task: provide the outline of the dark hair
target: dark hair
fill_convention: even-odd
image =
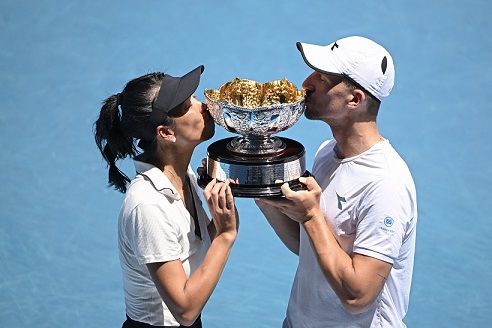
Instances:
[[[380,105],[380,101],[375,98],[375,97],[364,90],[361,90],[367,95],[366,99],[368,103],[368,110],[369,114],[375,117],[379,114],[378,113]],[[346,86],[351,90],[358,89],[362,89],[348,78],[343,78],[343,81]]]
[[[94,124],[94,130],[95,142],[103,157],[109,166],[108,181],[110,186],[123,193],[126,192],[127,184],[131,181],[116,165],[116,161],[128,157],[135,157],[139,152],[136,147],[136,140],[140,139],[143,130],[146,122],[152,111],[152,106],[163,79],[164,73],[157,72],[144,75],[128,82],[121,93],[109,97],[104,101],[100,111],[99,117]],[[155,151],[156,144],[155,139],[151,142],[141,142],[137,145],[142,148],[147,152],[151,152]],[[166,120],[161,124],[167,126],[174,127],[174,120],[170,117],[166,117]]]

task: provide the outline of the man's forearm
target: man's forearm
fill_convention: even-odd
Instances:
[[[275,207],[263,204],[258,201],[257,204],[269,223],[272,227],[275,232],[284,245],[291,251],[297,255],[299,254],[300,236],[300,228],[299,223],[290,219],[289,217],[282,213]]]
[[[365,311],[373,303],[380,291],[388,274],[391,269],[391,264],[369,257],[357,254],[351,257],[341,248],[333,234],[325,219],[321,214],[307,221],[303,225],[311,241],[312,246],[316,254],[319,266],[326,279],[341,301],[344,306],[350,313],[355,314]]]

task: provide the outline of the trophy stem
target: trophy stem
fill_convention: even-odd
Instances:
[[[286,149],[286,145],[281,139],[277,137],[273,137],[269,135],[266,136],[249,135],[245,136],[237,137],[230,141],[227,145],[227,149],[232,152],[238,154],[251,156],[260,155],[275,154],[280,152]]]

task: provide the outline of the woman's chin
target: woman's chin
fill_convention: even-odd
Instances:
[[[205,129],[203,132],[202,137],[202,141],[206,141],[211,139],[215,134],[215,122],[211,127],[210,129]]]

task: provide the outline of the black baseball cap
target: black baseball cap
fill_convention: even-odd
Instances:
[[[181,77],[176,77],[166,74],[164,75],[160,89],[152,107],[152,112],[143,129],[141,139],[149,142],[153,140],[155,136],[156,127],[163,123],[170,110],[187,100],[197,89],[200,81],[200,77],[205,67],[201,65]]]

